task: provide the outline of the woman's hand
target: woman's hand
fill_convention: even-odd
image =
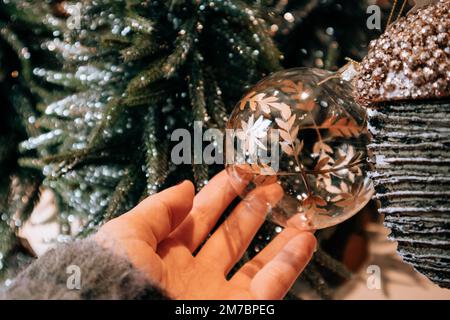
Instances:
[[[278,183],[257,188],[240,202],[223,224],[203,243],[225,209],[237,195],[230,182],[228,175],[224,171],[214,177],[196,196],[193,184],[187,181],[149,197],[129,212],[105,224],[94,238],[103,245],[113,249],[117,253],[124,253],[132,264],[144,272],[150,280],[164,290],[173,299],[282,299],[310,259],[316,246],[316,240],[312,233],[286,228],[278,235],[259,253],[228,280],[226,276],[232,268],[239,260],[262,224],[269,209],[281,199],[283,192]],[[203,244],[196,255],[192,254]],[[243,182],[240,188],[246,187]]]

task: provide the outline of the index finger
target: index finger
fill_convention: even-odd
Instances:
[[[232,179],[224,169],[211,179],[209,183],[195,196],[192,210],[188,216],[173,233],[172,236],[182,243],[192,252],[201,244],[213,228],[224,211],[236,197],[240,191],[244,189],[248,181],[243,179],[238,181]]]
[[[286,294],[297,278],[306,266],[313,254],[316,243],[315,237],[310,232],[303,232],[290,240],[281,251],[258,272],[250,283],[250,290],[257,299],[282,299]]]

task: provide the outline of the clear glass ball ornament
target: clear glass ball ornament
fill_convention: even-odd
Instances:
[[[262,80],[249,91],[236,106],[227,125],[229,139],[226,144],[227,171],[236,190],[242,199],[259,188],[282,187],[281,195],[268,214],[268,219],[282,226],[289,226],[304,230],[319,229],[335,225],[351,217],[366,205],[373,193],[373,186],[367,175],[368,168],[366,146],[370,137],[366,126],[367,120],[365,110],[354,101],[351,84],[328,71],[317,69],[299,68],[278,72]]]

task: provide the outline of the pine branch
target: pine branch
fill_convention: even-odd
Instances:
[[[166,56],[162,58],[159,58],[152,63],[149,68],[137,74],[129,83],[126,91],[130,94],[132,94],[139,90],[144,89],[157,81],[162,79],[165,75],[163,68],[166,60]]]
[[[200,121],[203,123],[207,123],[210,117],[209,116],[206,109],[205,92],[205,88],[202,68],[201,63],[203,59],[201,55],[196,51],[193,56],[191,65],[190,66],[190,72],[188,80],[189,82],[189,91],[193,113],[192,121]]]
[[[163,79],[170,79],[178,69],[184,64],[191,49],[194,41],[193,33],[195,32],[194,27],[195,20],[191,19],[182,26],[174,43],[175,50],[167,57],[161,58],[157,60],[145,71],[141,72],[130,81],[127,91],[131,93],[147,87],[157,81]]]
[[[154,31],[154,23],[150,20],[144,18],[138,15],[131,13],[131,16],[126,18],[127,25],[134,31],[138,33],[141,33],[147,35],[152,35]]]
[[[145,148],[145,173],[147,180],[147,184],[146,195],[150,195],[159,191],[168,174],[169,166],[169,161],[168,156],[169,152],[168,143],[160,133],[158,129],[159,124],[157,119],[155,110],[150,109],[145,120],[145,131],[143,136],[143,140]]]
[[[122,114],[122,112],[124,109],[121,99],[116,98],[112,98],[106,106],[100,123],[95,129],[91,135],[89,139],[86,155],[90,150],[95,151],[105,146],[106,139],[105,138],[105,133],[112,129]]]
[[[224,127],[228,119],[228,113],[222,97],[222,91],[217,82],[211,70],[206,69],[205,84],[210,84],[205,86],[205,96],[207,101],[206,103],[208,114],[210,114],[214,121],[220,129],[226,128]]]
[[[123,99],[122,104],[127,107],[147,107],[149,106],[154,107],[169,97],[171,92],[170,88],[164,88],[163,89],[143,90],[141,94],[137,92],[135,94],[127,96]]]
[[[279,62],[280,56],[281,54],[274,44],[270,35],[268,32],[268,28],[263,20],[258,15],[260,14],[254,9],[249,7],[245,2],[239,1],[224,1],[217,4],[218,7],[235,23],[244,26],[244,30],[249,30],[251,34],[255,34],[258,40],[259,47],[261,48],[260,53],[265,65],[268,70],[277,70],[281,69]]]
[[[134,163],[125,169],[125,174],[117,185],[113,194],[110,200],[107,208],[104,215],[101,218],[102,221],[108,221],[124,213],[130,209],[135,200],[131,200],[130,197],[134,194],[139,193],[138,189],[141,189],[138,182],[138,178],[139,172]]]
[[[201,56],[198,52],[195,52],[192,60],[189,79],[189,90],[193,112],[193,121],[199,121],[203,124],[209,122],[209,116],[206,109],[205,92],[203,73],[200,61],[203,60]],[[208,165],[204,164],[193,164],[193,174],[197,189],[200,190],[207,182],[209,178],[209,174]]]
[[[124,61],[127,62],[135,61],[152,55],[161,50],[161,47],[157,45],[157,43],[152,39],[148,37],[138,37],[133,40],[133,44],[126,48],[121,51],[121,55]]]
[[[106,34],[108,35],[102,35],[100,38],[100,43],[104,46],[111,48],[117,49],[118,48],[124,48],[128,47],[132,44],[130,40],[126,37],[125,36]],[[104,53],[101,54],[104,55]]]

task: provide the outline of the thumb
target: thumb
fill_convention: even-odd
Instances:
[[[195,192],[194,186],[191,181],[186,180],[181,183],[158,193],[147,198],[125,215],[131,218],[137,219],[139,224],[146,228],[145,232],[153,234],[156,239],[156,244],[165,239],[186,217],[192,208]]]

